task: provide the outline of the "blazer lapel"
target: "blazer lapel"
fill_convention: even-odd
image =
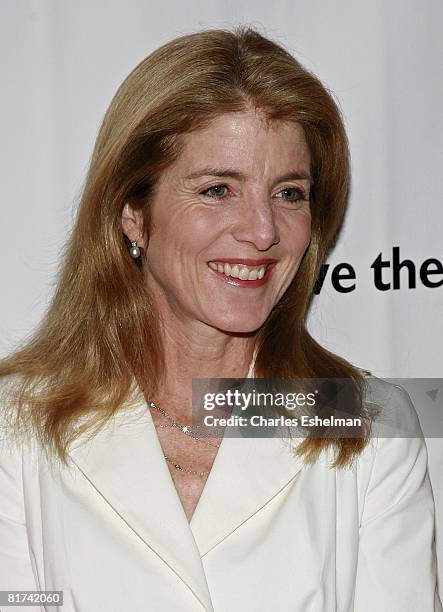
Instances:
[[[195,539],[202,557],[257,513],[293,480],[303,468],[304,464],[281,438],[259,438],[225,437],[222,442],[200,499],[190,523]],[[293,444],[301,439],[294,438]]]
[[[150,412],[139,389],[139,404],[133,408],[121,411],[94,437],[84,443],[82,437],[70,453],[70,458],[102,499],[124,522],[194,594],[206,609],[213,610],[201,558],[268,503],[293,480],[304,466],[303,461],[291,452],[286,442],[279,438],[248,438],[241,435],[223,439],[192,519],[188,522],[168,469]],[[253,361],[247,377],[253,377]],[[295,437],[294,444],[301,440]]]
[[[85,444],[76,445],[70,453],[70,457],[82,474],[96,490],[102,499],[145,544],[158,555],[159,560],[167,565],[173,574],[187,586],[206,609],[212,610],[212,605],[198,549],[166,463],[150,412],[144,400],[140,398],[140,404],[128,411],[119,413],[90,441]]]
[[[303,460],[296,456],[293,450],[302,439],[294,437],[291,442],[279,437],[260,438],[244,437],[240,428],[230,430],[232,436],[223,439],[199,501],[191,520],[190,525],[202,557],[242,525],[268,503],[285,487],[290,483],[305,466]],[[255,351],[246,378],[254,378],[254,369],[256,357]]]

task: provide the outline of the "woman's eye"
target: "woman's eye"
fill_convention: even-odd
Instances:
[[[228,192],[228,187],[225,185],[215,185],[207,189],[202,192],[203,194],[213,198],[223,199],[227,194]]]
[[[289,187],[280,191],[279,194],[283,194],[280,197],[285,200],[292,201],[303,201],[307,199],[305,194],[301,189],[294,187]]]

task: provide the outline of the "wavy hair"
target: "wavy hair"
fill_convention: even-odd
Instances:
[[[256,376],[266,378],[343,378],[353,381],[356,391],[347,410],[355,416],[364,415],[363,391],[365,378],[357,368],[320,346],[307,331],[306,316],[321,265],[334,242],[346,208],[349,173],[348,143],[339,109],[329,91],[285,49],[248,26],[230,30],[213,29],[178,37],[154,51],[132,71],[117,91],[107,111],[98,135],[73,229],[68,238],[58,273],[55,291],[46,314],[30,338],[0,362],[0,378],[10,383],[3,385],[3,405],[14,417],[14,426],[19,433],[27,431],[37,435],[42,445],[66,462],[70,444],[82,433],[93,435],[115,413],[139,400],[137,381],[143,381],[145,390],[155,397],[165,365],[158,317],[139,266],[128,254],[128,240],[122,232],[121,215],[126,201],[142,211],[146,231],[150,228],[149,201],[159,175],[179,156],[178,135],[198,129],[219,115],[254,108],[261,111],[269,121],[281,120],[298,122],[302,126],[311,155],[311,171],[314,183],[311,193],[312,238],[294,280],[256,335]],[[309,463],[330,445],[337,450],[334,466],[345,467],[367,445],[370,424],[364,419],[359,436],[348,438],[338,434],[326,437],[307,436],[296,450]]]

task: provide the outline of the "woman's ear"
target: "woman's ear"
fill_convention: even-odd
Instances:
[[[145,235],[142,210],[133,208],[129,203],[126,203],[123,208],[121,216],[121,223],[123,232],[131,242],[136,241],[138,247],[146,248],[146,239]]]

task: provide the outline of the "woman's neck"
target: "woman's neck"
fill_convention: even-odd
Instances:
[[[228,334],[201,324],[186,327],[177,325],[165,327],[163,335],[164,356],[166,365],[163,382],[156,401],[160,404],[165,401],[169,408],[173,407],[176,414],[189,415],[192,403],[192,379],[197,378],[242,378],[247,377],[253,354],[254,336]]]

